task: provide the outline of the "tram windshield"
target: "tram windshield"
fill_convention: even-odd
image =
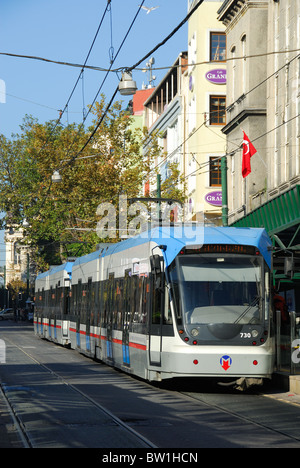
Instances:
[[[185,255],[177,257],[169,269],[169,276],[177,311],[178,318],[187,325],[220,323],[227,324],[258,324],[262,322],[263,318],[262,304],[263,278],[262,272],[263,262],[259,256],[239,256],[211,254],[205,255]]]

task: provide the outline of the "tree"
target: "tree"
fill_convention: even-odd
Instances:
[[[92,251],[100,240],[96,232],[96,227],[98,219],[97,208],[102,202],[109,202],[119,209],[119,196],[126,193],[127,198],[138,197],[144,183],[152,172],[153,161],[162,156],[162,150],[159,146],[157,134],[148,135],[147,130],[133,129],[132,118],[129,113],[123,110],[121,102],[115,102],[107,111],[104,95],[91,111],[96,116],[92,127],[85,129],[83,125],[71,124],[64,127],[59,120],[41,124],[31,116],[26,116],[20,128],[21,132],[9,139],[0,134],[0,209],[6,213],[1,226],[6,228],[22,226],[25,218],[30,227],[24,229],[24,242],[31,245],[31,261],[36,264],[38,270],[46,270],[50,264],[58,264],[69,255],[79,256]],[[170,178],[162,184],[162,195],[179,199],[183,198],[183,190],[178,189],[180,175],[176,165],[170,165]],[[59,170],[64,182],[57,184],[53,183],[51,176],[55,170]],[[142,150],[145,140],[147,149],[146,154]]]
[[[105,200],[117,204],[119,195],[125,192],[128,197],[138,196],[143,181],[150,170],[152,158],[160,151],[157,146],[144,158],[141,149],[144,136],[141,130],[132,130],[130,115],[122,110],[121,102],[117,102],[111,106],[108,112],[104,116],[105,102],[103,95],[101,101],[97,103],[92,111],[96,122],[103,118],[102,122],[91,142],[87,144],[93,129],[73,124],[65,127],[58,121],[52,121],[41,124],[31,117],[26,115],[19,134],[15,135],[10,140],[0,135],[0,198],[1,210],[7,212],[2,227],[20,226],[25,218],[30,225],[25,231],[25,241],[31,245],[35,261],[39,269],[45,269],[50,264],[59,264],[65,255],[77,252],[82,254],[94,249],[99,240],[95,231],[97,220],[97,206]],[[59,169],[64,181],[60,184],[53,184],[51,178],[53,171]]]
[[[20,280],[12,280],[11,282],[7,284],[7,289],[9,290],[10,296],[11,299],[15,306],[16,306],[18,302],[20,299],[19,294],[23,294],[26,290],[27,288],[26,283]]]

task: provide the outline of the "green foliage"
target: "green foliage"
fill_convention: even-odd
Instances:
[[[64,127],[60,122],[52,121],[41,124],[31,117],[26,116],[20,128],[21,132],[9,139],[0,134],[0,209],[7,214],[2,221],[1,229],[19,225],[26,219],[30,226],[24,233],[25,237],[24,241],[30,243],[38,269],[45,269],[50,264],[60,263],[67,255],[82,255],[94,249],[101,240],[97,236],[95,230],[97,219],[96,211],[99,204],[105,201],[117,204],[119,195],[126,194],[128,198],[139,196],[143,182],[147,180],[153,161],[162,155],[156,136],[148,137],[147,132],[131,127],[131,116],[122,110],[121,103],[117,101],[109,110],[92,141],[82,150],[90,135],[92,130],[73,124]],[[180,178],[179,172],[173,164],[171,168],[171,178],[162,185],[162,192],[177,199],[183,196],[182,191],[175,187]],[[96,104],[92,111],[95,116],[95,124],[101,118],[106,107],[103,95],[101,101]],[[52,183],[51,176],[58,168],[63,178],[63,183]],[[143,155],[142,147],[146,140],[147,153]]]

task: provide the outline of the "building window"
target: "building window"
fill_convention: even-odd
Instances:
[[[210,96],[210,110],[209,108],[210,116],[210,125],[224,125],[225,123],[225,115],[226,101],[226,97],[224,96]]]
[[[221,186],[221,159],[217,157],[210,157],[209,160],[209,185],[212,186]]]
[[[221,32],[211,32],[210,35],[210,61],[225,61],[226,57],[226,34]]]

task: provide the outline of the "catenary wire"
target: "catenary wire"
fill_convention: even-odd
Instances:
[[[157,50],[165,44],[188,20],[200,6],[204,0],[200,0],[197,5],[194,6],[188,14],[170,34],[162,41],[158,44],[141,59],[132,66],[125,69],[128,71],[131,71],[136,68],[139,64],[143,62]],[[114,92],[104,112],[87,141],[79,151],[70,160],[68,165],[72,163],[77,157],[86,147],[90,143],[104,119],[118,91],[118,86]],[[145,0],[144,0],[139,7],[139,9],[119,49],[114,59],[115,60],[128,35],[133,24],[140,10],[140,6],[142,6]],[[90,111],[102,87],[102,84],[90,108]],[[105,80],[108,75],[108,71],[105,77]],[[62,169],[62,166],[58,167]],[[112,63],[111,66],[112,69]]]

